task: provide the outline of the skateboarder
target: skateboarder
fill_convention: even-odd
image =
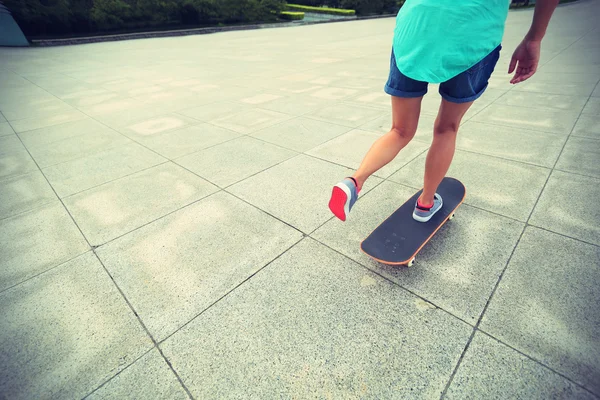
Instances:
[[[385,91],[392,96],[392,129],[374,143],[355,173],[334,186],[329,206],[334,215],[345,221],[361,190],[368,177],[394,159],[401,149],[407,145],[416,133],[422,98],[427,93],[428,83],[439,83],[439,90],[442,100],[434,126],[433,140],[426,159],[423,192],[416,202],[412,218],[425,223],[442,207],[443,199],[435,192],[449,169],[454,153],[456,136],[462,118],[474,101],[484,93],[499,56],[509,4],[508,0],[407,0],[397,16],[391,58],[390,72]],[[539,62],[541,41],[559,0],[536,0],[532,26],[512,55],[508,73],[515,73],[510,82],[514,84],[524,81],[535,73]]]

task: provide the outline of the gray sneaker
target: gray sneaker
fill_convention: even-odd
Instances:
[[[434,196],[434,204],[430,206],[424,206],[420,203],[418,198],[417,200],[413,214],[414,219],[420,222],[428,222],[433,216],[437,212],[442,208],[443,202],[441,197],[437,192]]]

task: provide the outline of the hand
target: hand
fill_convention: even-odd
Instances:
[[[534,75],[537,70],[540,56],[541,42],[530,40],[526,38],[519,45],[513,54],[510,64],[508,73],[510,74],[514,72],[516,67],[516,72],[510,82],[510,83],[514,84],[522,82]]]

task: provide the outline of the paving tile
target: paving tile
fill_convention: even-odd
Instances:
[[[142,82],[142,85],[138,87],[132,87],[127,90],[121,91],[124,95],[134,97],[142,97],[148,95],[152,95],[166,91],[167,90],[163,86],[155,85],[149,85]]]
[[[248,134],[291,118],[289,115],[273,111],[256,108],[255,109],[210,121],[214,125],[229,129],[242,134]]]
[[[82,81],[65,75],[61,73],[56,73],[43,73],[31,75],[26,75],[27,80],[43,88],[54,86],[63,86],[78,85],[82,84]]]
[[[148,169],[65,198],[65,204],[92,245],[99,245],[113,239],[178,209],[214,192],[218,189],[202,179],[178,166],[171,163],[167,163]]]
[[[271,90],[277,90],[281,91],[284,95],[304,95],[309,94],[323,88],[323,86],[299,81],[283,81],[279,78],[271,86]],[[272,82],[272,78],[267,78],[268,80]]]
[[[166,159],[147,149],[135,143],[125,144],[125,145],[96,153],[89,156],[66,162],[42,169],[54,189],[61,198],[77,193],[156,165],[167,161]]]
[[[200,106],[220,101],[236,101],[256,95],[263,88],[252,88],[233,85],[216,85],[216,88],[206,88],[206,85],[199,85],[201,86],[189,88],[194,95],[192,98],[183,98],[176,102],[168,98],[168,102],[175,105],[174,109],[182,110],[191,106]]]
[[[223,143],[241,136],[241,134],[236,132],[209,124],[203,123],[196,124],[182,129],[178,129],[145,137],[135,138],[141,143],[158,153],[170,159],[176,158]]]
[[[281,123],[258,131],[252,134],[252,136],[268,142],[300,152],[304,152],[313,148],[350,130],[350,128],[302,117],[289,120]]]
[[[65,82],[49,82],[44,84],[44,88],[47,92],[60,99],[68,103],[68,99],[74,99],[78,97],[87,96],[103,93],[113,93],[102,89],[98,89],[97,86],[88,84],[78,79],[67,83]]]
[[[327,105],[328,105],[328,100],[321,99],[304,94],[299,95],[297,94],[292,96],[281,98],[260,106],[263,107],[261,108],[295,116],[300,116],[314,111]]]
[[[440,105],[442,99],[439,93],[439,85],[433,84],[428,85],[428,93],[423,97],[421,105],[421,115],[428,115],[432,116],[437,115]]]
[[[0,137],[6,136],[10,136],[14,135],[14,132],[12,128],[8,122],[4,122],[0,121]]]
[[[65,102],[75,107],[82,108],[89,107],[110,101],[113,101],[123,97],[121,94],[111,91],[103,89],[80,89],[68,92],[64,92],[58,96],[60,98]]]
[[[0,322],[0,336],[3,346],[0,356],[1,373],[0,390],[7,398],[15,399],[48,398],[81,398],[149,349],[153,344],[92,252],[89,252],[55,269],[0,294],[0,305],[4,314]]]
[[[485,122],[518,128],[557,133],[566,135],[570,133],[579,115],[579,112],[557,112],[553,110],[549,110],[526,108],[492,104],[471,119],[479,122]]]
[[[528,82],[524,82],[518,85],[516,85],[514,90],[532,92],[558,94],[572,96],[580,96],[589,97],[594,89],[595,83],[599,81],[596,76],[595,82],[569,82],[565,81],[564,74],[562,77],[558,76],[556,77],[561,81],[552,81],[548,82],[544,81],[538,81],[533,79]]]
[[[310,239],[306,239],[271,264],[239,289],[232,293],[167,340],[161,346],[165,354],[194,396],[200,398],[268,398],[282,396],[288,398],[437,398],[441,393],[471,331],[470,327]]]
[[[345,99],[345,102],[372,107],[382,108],[387,110],[391,108],[391,96],[381,89],[376,91],[367,91],[358,95]]]
[[[549,174],[549,169],[472,153],[457,150],[447,175],[461,180],[466,188],[466,203],[525,222],[530,214]],[[414,188],[422,188],[426,154],[423,154],[390,177],[392,181],[408,185]]]
[[[381,134],[389,132],[392,126],[393,121],[392,119],[392,115],[391,111],[389,111],[381,116],[377,118],[371,120],[359,126],[360,129],[378,133]],[[425,116],[422,114],[419,121],[421,122]]]
[[[567,83],[583,83],[594,86],[600,79],[600,75],[596,70],[594,73],[584,72],[577,73],[576,71],[567,71],[569,72],[562,71],[558,72],[548,71],[544,68],[539,69],[531,80],[533,82]]]
[[[164,90],[154,85],[149,85],[144,81],[133,79],[128,79],[125,78],[121,79],[115,79],[111,81],[103,83],[101,87],[107,90],[118,92],[127,96],[132,97],[136,95],[152,93],[157,91]]]
[[[283,98],[283,96],[270,93],[261,93],[255,94],[241,99],[240,102],[245,104],[254,105],[260,105],[272,102],[279,99]]]
[[[343,178],[352,174],[352,170],[304,155],[300,155],[232,186],[229,190],[241,198],[277,217],[308,234],[333,216],[327,205],[331,194],[332,187]],[[382,180],[374,176],[363,189],[364,194]]]
[[[556,168],[560,170],[592,176],[600,177],[600,141],[596,139],[591,139],[576,137],[570,137],[557,163]]]
[[[461,122],[464,123],[496,101],[498,99],[503,97],[508,91],[501,89],[487,88],[481,97],[474,102],[465,114]],[[436,109],[434,114],[431,115],[437,115],[438,109]]]
[[[209,197],[140,229],[100,248],[98,254],[157,341],[164,339],[261,268],[300,239],[302,235],[297,231],[230,195],[222,192]]]
[[[522,129],[506,126],[502,126],[471,121],[461,125],[457,138],[457,148],[472,152],[495,156],[517,161],[525,162],[546,167],[553,168],[567,138],[561,134],[544,133],[537,131]]]
[[[45,91],[16,74],[14,74],[8,78],[10,82],[3,81],[0,86],[3,90],[3,96],[0,100],[0,106],[2,107],[13,102],[17,99],[22,100],[20,99],[35,97],[44,98],[51,98],[52,96],[44,92]]]
[[[572,135],[574,136],[592,138],[596,139],[600,139],[600,117],[593,116],[587,115],[581,115],[576,124],[573,130]]]
[[[327,142],[307,152],[307,154],[338,164],[354,169],[358,169],[364,157],[373,144],[381,135],[361,130],[353,130]],[[428,148],[428,145],[417,141],[412,141],[402,150],[395,159],[375,173],[374,175],[382,178],[386,178],[408,163]]]
[[[2,112],[5,118],[9,120],[14,118],[10,118],[5,114],[10,114],[14,109],[23,108],[29,108],[51,103],[58,101],[55,97],[46,92],[42,89],[36,86],[29,86],[25,85],[11,88],[6,88],[3,91],[3,95],[0,99],[0,107],[2,108]]]
[[[568,66],[576,61],[572,58],[577,57],[576,62],[577,61],[584,65],[594,66],[598,66],[600,63],[600,56],[596,52],[590,51],[584,51],[573,49],[567,49],[560,54],[552,61],[554,62]],[[597,69],[595,72],[597,73]]]
[[[553,233],[530,227],[526,231],[515,252],[480,326],[482,330],[566,376],[595,393],[600,395],[600,383],[597,378],[600,374],[600,351],[597,340],[597,329],[600,319],[596,306],[600,300],[596,284],[600,278],[600,252],[596,246],[585,244]]]
[[[420,116],[417,130],[413,139],[414,140],[426,143],[431,143],[432,139],[434,123],[436,118],[435,115],[431,115],[422,113]],[[360,129],[378,133],[381,134],[389,132],[392,126],[392,120],[391,111],[382,116],[366,123],[360,126]]]
[[[317,79],[317,75],[307,72],[293,72],[293,73],[286,75],[281,76],[276,79],[279,80],[286,82],[307,82],[311,80]]]
[[[0,220],[0,253],[2,257],[0,261],[0,290],[3,290],[64,262],[86,251],[89,247],[64,208],[59,202],[54,202],[29,212],[6,219]]]
[[[445,398],[452,399],[470,399],[475,398],[498,399],[518,398],[529,399],[595,399],[596,397],[561,376],[482,333],[477,332],[449,388]]]
[[[44,146],[63,140],[84,135],[91,135],[97,133],[113,133],[112,129],[90,118],[86,118],[81,120],[60,124],[21,133],[19,135],[24,145],[29,148]]]
[[[94,119],[111,128],[118,131],[123,130],[130,126],[140,122],[161,116],[167,113],[163,110],[158,109],[151,106],[136,105],[138,106],[131,108],[126,107],[122,110],[118,109],[93,117]]]
[[[29,173],[0,180],[0,218],[4,218],[24,212],[54,201],[58,198],[40,171],[34,171]]]
[[[320,99],[329,100],[340,100],[349,97],[359,92],[358,90],[346,88],[327,87],[310,93],[310,96]],[[325,84],[324,81],[315,80],[311,83],[320,84]]]
[[[220,187],[226,187],[242,180],[295,156],[296,152],[249,137],[244,136],[193,154],[177,159],[177,163]]]
[[[150,108],[140,100],[126,97],[120,97],[122,98],[113,99],[89,106],[85,107],[78,107],[82,112],[91,117],[99,120],[108,116],[114,113],[123,113],[127,111],[133,112],[137,110]]]
[[[555,109],[576,112],[580,112],[586,104],[588,100],[588,96],[581,95],[573,96],[569,96],[558,94],[549,94],[545,93],[527,92],[514,90],[507,93],[495,101],[494,104],[498,104],[519,107],[528,108]]]
[[[177,113],[200,121],[209,122],[218,119],[227,117],[236,114],[252,110],[254,107],[249,105],[226,101],[222,101],[218,102],[185,109]]]
[[[382,276],[393,292],[412,298],[399,285],[447,310],[449,321],[476,320],[550,172],[565,144],[556,174],[560,190],[551,191],[553,179],[538,205],[538,226],[598,244],[597,216],[588,201],[599,196],[593,140],[600,141],[598,116],[600,44],[596,29],[600,0],[591,0],[560,7],[545,38],[539,72],[522,85],[509,84],[508,63],[532,17],[533,9],[510,12],[501,57],[486,92],[464,115],[453,174],[467,183],[467,203],[421,253],[414,269],[381,267],[360,253],[358,242],[421,185],[422,165],[403,166],[404,152],[428,146],[440,101],[437,84],[429,86],[415,140],[389,168],[405,170],[404,185],[385,182],[376,198],[364,191],[346,224],[334,219],[326,206],[334,183],[353,172],[373,141],[391,127],[390,99],[382,90],[388,71],[393,18],[272,30],[262,30],[93,44],[94,51],[83,45],[23,51],[0,48],[0,111],[21,120],[17,136],[0,112],[0,186],[40,174],[34,158],[66,202],[77,193],[92,211],[84,210],[74,217],[98,238],[98,250],[119,242],[117,279],[156,332],[171,333],[202,312],[186,329],[203,325],[188,336],[177,361],[196,397],[398,398],[438,398],[467,340],[447,351],[445,333],[429,332],[430,319],[415,324],[414,314],[433,310],[427,302],[410,300],[411,307],[371,311],[352,289],[326,273],[330,264],[371,272],[339,255],[312,260],[321,275],[307,283],[336,281],[301,291],[280,306],[326,303],[344,290],[343,302],[353,306],[350,315],[333,302],[337,320],[305,306],[307,319],[245,305],[241,324],[220,314],[205,325],[204,318],[229,307],[226,300],[239,293],[254,293],[252,282],[278,265],[285,276],[302,276],[306,262],[299,254],[291,268],[276,263],[245,279],[285,250],[286,231],[302,237],[285,222],[310,233],[325,223],[313,236]],[[171,397],[172,372],[154,351],[147,348],[135,358],[127,358],[119,368],[110,368],[90,350],[86,363],[70,367],[70,359],[39,350],[35,355],[52,359],[55,375],[32,372],[22,381],[35,391],[5,394],[0,378],[0,397],[81,398],[98,389],[97,396],[155,398]],[[90,250],[67,210],[54,219],[39,211],[61,203],[56,201],[0,220],[0,291],[9,292],[37,278],[30,278]],[[472,385],[454,397],[535,397],[580,397],[581,391],[564,392],[552,373],[539,382],[524,370],[522,378],[496,358],[472,358],[499,370],[479,396],[478,377],[466,375]],[[213,174],[225,181],[247,178],[230,187],[232,207],[196,207],[216,190],[196,174]],[[84,319],[74,314],[60,344],[81,346]],[[168,162],[159,167],[152,151],[174,161],[194,154],[202,168],[192,172]],[[168,166],[180,172],[161,179],[151,172],[139,179],[142,170],[155,171]],[[29,205],[24,197],[0,202],[0,210]],[[69,307],[95,315],[99,301]],[[279,163],[283,150],[276,147],[307,153]],[[63,386],[60,392],[37,390],[39,381]],[[105,370],[79,391],[88,371]],[[171,229],[159,224],[179,214],[185,216]],[[63,290],[80,290],[72,278],[61,280]],[[370,319],[364,331],[353,322],[356,315]],[[402,301],[386,292],[377,301]],[[346,324],[343,335],[335,335],[340,319]],[[120,134],[132,125],[146,135],[136,133]],[[271,294],[284,289],[276,285],[264,285]],[[263,218],[267,234],[252,223]],[[348,355],[340,368],[335,362],[338,354]],[[222,222],[223,208],[236,215]],[[284,57],[293,41],[295,57]],[[62,372],[80,370],[81,379]],[[382,182],[374,176],[367,190]],[[100,235],[119,236],[105,243]],[[84,250],[70,252],[81,240]],[[263,303],[262,291],[251,295]],[[336,143],[349,150],[341,155]],[[236,254],[250,253],[251,261]],[[1,197],[13,192],[0,189]]]
[[[187,79],[183,78],[185,79],[177,79],[166,82],[155,82],[158,83],[163,84],[172,87],[182,88],[197,87],[195,86],[206,84],[205,81],[197,79]]]
[[[519,91],[524,91],[545,93],[565,95],[584,96],[590,96],[594,88],[594,83],[577,83],[571,82],[567,83],[563,81],[561,82],[549,82],[537,81],[532,79],[531,81],[522,83],[516,86],[514,90]]]
[[[124,96],[136,98],[137,97],[152,96],[156,94],[160,94],[168,90],[162,86],[149,84],[142,82],[131,81],[128,83],[119,82],[114,85],[104,85],[103,87],[109,90],[114,91]],[[127,81],[126,79],[123,81]]]
[[[9,135],[0,137],[0,155],[3,155],[21,151],[24,150],[24,147],[20,140],[18,136],[14,134]]]
[[[42,169],[53,165],[74,160],[97,153],[102,151],[132,143],[132,141],[123,135],[113,131],[100,129],[101,130],[89,132],[90,133],[70,137],[40,146],[32,146],[28,148],[29,151],[38,164]]]
[[[458,210],[455,219],[445,225],[418,255],[415,265],[411,268],[387,266],[374,261],[360,251],[360,243],[382,222],[417,191],[388,181],[386,181],[360,198],[353,208],[347,221],[343,222],[333,219],[314,232],[312,236],[334,249],[396,282],[471,323],[476,323],[523,229],[523,224],[463,204]]]
[[[600,196],[600,179],[566,173],[558,171],[554,171],[548,182],[530,219],[531,224],[589,242],[600,245],[600,227],[597,222],[600,218],[600,210],[595,207],[590,207],[590,199],[594,199]]]
[[[488,84],[488,88],[500,90],[507,91],[514,87],[510,82],[512,75],[506,75],[505,70],[501,72],[497,68],[497,72],[493,74],[489,80]]]
[[[582,112],[585,115],[591,115],[595,116],[600,117],[600,98],[592,97],[590,97]]]
[[[88,400],[96,400],[124,398],[139,399],[188,399],[187,395],[177,378],[156,349],[153,349],[138,360],[132,365],[128,367],[96,391],[85,398]]]
[[[13,121],[30,118],[34,118],[38,119],[52,117],[57,114],[66,113],[76,111],[73,107],[62,101],[56,98],[46,99],[40,100],[36,98],[32,98],[25,101],[16,101],[9,106],[2,107],[2,113],[8,121]]]
[[[135,140],[143,141],[145,139],[158,135],[192,126],[199,124],[197,120],[173,113],[159,116],[155,116],[134,122],[123,128],[118,128],[119,131]]]
[[[65,123],[85,119],[86,115],[79,111],[75,110],[63,111],[51,116],[36,118],[29,118],[16,120],[11,123],[15,132],[19,133]]]
[[[306,114],[307,117],[344,126],[353,127],[358,127],[385,114],[387,112],[379,108],[372,108],[347,104],[336,104],[336,105],[320,109],[312,113]]]
[[[38,170],[37,166],[16,135],[5,136],[0,137],[0,180],[6,178],[19,175],[33,171]]]

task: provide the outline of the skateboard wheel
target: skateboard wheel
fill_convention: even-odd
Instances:
[[[412,267],[414,265],[415,259],[416,258],[412,258],[408,263],[407,265],[408,267]]]
[[[453,213],[449,216],[448,220],[452,220],[455,216],[455,214]]]

